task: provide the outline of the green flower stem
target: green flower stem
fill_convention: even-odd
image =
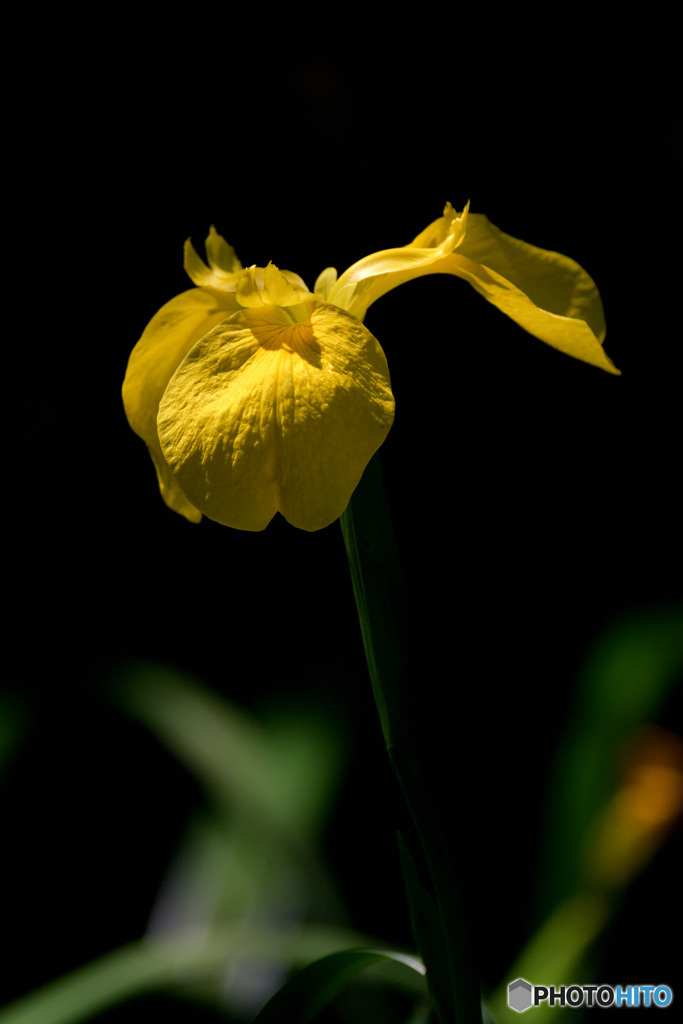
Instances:
[[[349,563],[368,668],[387,750],[410,812],[421,847],[413,857],[413,864],[426,862],[438,916],[430,915],[442,932],[423,941],[417,936],[442,1024],[481,1024],[480,992],[464,918],[463,905],[445,837],[443,817],[424,778],[416,752],[410,684],[410,663],[406,646],[408,622],[405,609],[399,559],[378,457],[374,456],[340,521]],[[445,976],[450,980],[450,991],[439,990],[433,980]],[[419,916],[424,920],[431,920],[427,907],[418,907]],[[443,962],[434,963],[434,954]]]

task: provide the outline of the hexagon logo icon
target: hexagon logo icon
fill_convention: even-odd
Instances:
[[[530,1008],[532,1004],[532,985],[524,979],[520,978],[510,983],[508,987],[508,1003],[509,1007],[520,1013]]]

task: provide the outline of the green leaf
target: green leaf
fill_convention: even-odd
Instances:
[[[538,922],[576,889],[581,873],[581,858],[587,829],[618,786],[619,759],[624,743],[641,725],[656,723],[668,692],[683,672],[683,609],[641,612],[617,622],[600,638],[588,657],[578,682],[573,717],[558,750],[548,789],[549,801],[546,817],[548,823],[537,917]]]
[[[203,930],[176,933],[161,941],[141,940],[119,948],[101,958],[55,980],[0,1009],[0,1024],[83,1024],[108,1008],[151,992],[174,989],[212,979],[223,979],[231,963],[253,960],[257,963],[273,962],[288,966],[302,963],[360,937],[346,930],[309,927],[278,931],[271,927],[263,930],[247,929],[242,921],[212,930],[208,938]]]
[[[319,837],[337,785],[343,763],[345,739],[337,725],[306,707],[280,707],[265,721],[255,718],[176,669],[152,663],[133,663],[122,666],[111,681],[111,698],[155,734],[197,780],[209,799],[209,811],[193,824],[181,846],[165,882],[153,921],[156,932],[196,926],[208,913],[215,921],[258,910],[265,920],[277,908],[287,887],[300,893],[303,903],[315,908],[321,919],[338,917],[341,911],[335,888],[319,852]]]
[[[303,838],[314,837],[320,823],[320,810],[328,801],[338,778],[341,760],[340,737],[321,721],[292,715],[288,722],[279,722],[269,730],[252,717],[175,669],[152,663],[133,663],[113,682],[113,699],[151,730],[198,780],[216,807],[232,817],[237,813],[271,838],[274,829],[286,843],[300,848]]]
[[[368,668],[388,753],[414,823],[420,848],[414,860],[425,858],[441,926],[436,940],[428,942],[430,953],[435,947],[435,941],[444,940],[445,946],[439,953],[439,960],[448,959],[451,995],[439,1011],[445,1024],[450,1016],[458,1024],[478,1024],[481,1020],[479,979],[476,972],[460,889],[446,832],[444,812],[426,782],[416,752],[412,692],[417,677],[411,676],[411,664],[407,639],[409,626],[404,601],[399,555],[384,487],[379,459],[376,455],[369,464],[340,521],[350,569]],[[421,949],[428,972],[434,971],[425,949]],[[441,967],[436,966],[437,977],[443,973]]]
[[[337,952],[318,960],[299,971],[271,998],[254,1020],[254,1024],[306,1024],[358,973],[370,966],[391,961],[402,964],[419,974],[424,975],[424,966],[418,958],[398,952],[367,949],[355,949]]]
[[[400,833],[398,837],[400,855],[410,914],[413,935],[428,967],[427,981],[441,1015],[450,1014],[447,1019],[457,1020],[450,975],[447,947],[442,920],[432,894],[421,877],[412,854]]]

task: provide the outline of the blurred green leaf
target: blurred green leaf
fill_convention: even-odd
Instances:
[[[188,769],[200,782],[216,806],[231,815],[237,812],[259,828],[278,832],[280,838],[299,846],[303,833],[309,833],[316,828],[321,807],[329,798],[338,778],[342,748],[338,734],[310,716],[291,717],[288,723],[282,723],[271,737],[263,726],[225,699],[210,691],[176,670],[152,663],[140,663],[129,666],[115,687],[115,698],[127,711],[146,725]]]
[[[511,1024],[519,1015],[507,1006],[507,982],[513,978],[552,979],[556,984],[584,973],[591,977],[586,957],[616,908],[624,890],[666,835],[667,814],[676,814],[675,788],[662,790],[662,804],[644,818],[638,805],[658,791],[647,786],[661,786],[663,775],[643,773],[625,779],[622,754],[641,750],[640,757],[663,757],[662,766],[670,765],[674,780],[680,741],[669,733],[644,728],[658,722],[667,694],[683,673],[683,610],[672,611],[643,613],[616,624],[596,645],[578,682],[575,712],[557,752],[555,769],[549,781],[548,834],[541,903],[545,916],[488,1002],[497,1023]],[[564,1010],[545,1004],[534,1009],[534,1020],[541,1022],[564,1019]],[[644,760],[641,765],[656,765],[660,762]]]
[[[210,978],[223,978],[233,959],[252,963],[276,962],[288,967],[305,963],[349,943],[364,942],[363,937],[348,930],[310,927],[287,930],[245,928],[241,923],[214,930],[208,937],[204,931],[179,933],[162,941],[139,941],[120,948],[93,962],[0,1009],[0,1024],[76,1024],[90,1020],[108,1007],[153,991],[178,989]]]
[[[273,765],[271,781],[271,790],[276,800],[289,803],[289,813],[294,816],[299,828],[311,835],[317,834],[330,813],[348,753],[348,741],[338,719],[333,721],[304,707],[287,707],[270,714],[262,724],[267,736]]]
[[[507,979],[523,978],[532,979],[538,984],[540,980],[569,979],[576,978],[587,950],[601,932],[611,912],[610,902],[598,894],[578,893],[562,902],[537,931],[507,973],[505,983],[489,998],[488,1003],[497,1024],[512,1024],[519,1019],[519,1013],[507,1005]],[[558,1020],[565,1015],[562,1008],[545,1003],[534,1008],[533,1021],[537,1024]],[[569,1007],[568,1015],[574,1018],[576,1011]]]
[[[424,966],[418,958],[401,953],[369,949],[352,949],[331,954],[308,965],[291,978],[268,1002],[254,1020],[254,1024],[306,1024],[357,974],[371,965],[394,961],[404,965],[420,975],[424,975]]]
[[[641,725],[656,722],[668,693],[683,673],[683,609],[640,613],[618,622],[599,639],[586,662],[578,683],[575,708],[565,736],[559,744],[554,767],[549,779],[546,818],[548,825],[539,884],[538,920],[544,917],[576,888],[581,874],[581,859],[586,833],[599,811],[613,794],[618,784],[619,756],[627,739]]]
[[[209,798],[209,808],[192,821],[163,883],[150,922],[150,933],[158,936],[189,927],[205,927],[224,920],[292,922],[311,912],[319,919],[344,920],[338,898],[317,849],[324,822],[330,810],[344,761],[345,739],[338,727],[305,709],[284,708],[261,722],[174,669],[152,664],[133,664],[122,671],[114,682],[114,700],[150,729],[196,778]]]
[[[417,1007],[407,1024],[435,1024],[436,1020],[435,1011],[431,1005]],[[489,1020],[488,1022],[484,1022],[484,1024],[492,1024]]]

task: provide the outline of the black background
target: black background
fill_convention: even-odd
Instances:
[[[521,794],[536,807],[578,669],[594,638],[620,614],[681,602],[681,432],[678,252],[680,149],[674,110],[673,24],[653,17],[607,25],[574,8],[547,17],[430,13],[369,28],[370,11],[300,12],[160,11],[154,22],[114,8],[27,16],[12,27],[12,184],[5,210],[16,285],[8,284],[6,484],[10,686],[28,710],[27,738],[7,776],[3,861],[6,910],[18,956],[3,985],[9,998],[142,933],[160,876],[197,794],[181,772],[108,705],[102,689],[114,667],[139,656],[178,665],[247,708],[287,692],[334,708],[354,742],[347,792],[330,843],[357,927],[410,942],[399,876],[375,866],[394,857],[394,794],[365,672],[340,534],[336,525],[310,536],[275,520],[263,534],[238,534],[206,521],[194,528],[162,505],[144,446],[128,429],[119,397],[129,351],[154,311],[186,286],[181,245],[189,234],[199,249],[211,222],[234,245],[243,264],[274,262],[313,282],[320,270],[411,239],[451,201],[458,209],[468,200],[507,233],[575,257],[599,283],[608,319],[607,352],[624,373],[620,379],[571,360],[527,336],[458,280],[434,277],[414,282],[372,307],[366,322],[387,353],[397,402],[396,423],[381,453],[410,591],[420,717],[432,775],[456,830],[483,979],[494,984],[523,936],[524,919],[510,912],[509,893],[533,880],[534,830],[521,835],[514,806]],[[665,851],[635,893],[606,960],[624,981],[669,980],[663,927],[673,879],[673,853]],[[521,751],[509,728],[524,710],[535,738]],[[378,782],[369,792],[356,782],[369,769]],[[673,703],[665,724],[681,730]]]

